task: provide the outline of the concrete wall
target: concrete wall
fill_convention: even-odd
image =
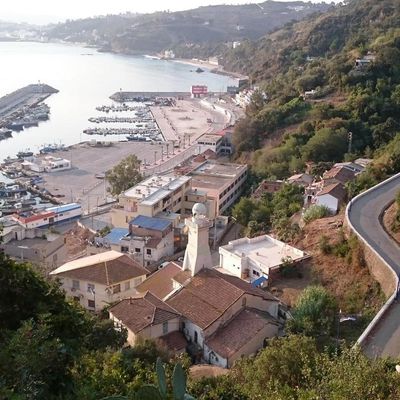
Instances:
[[[334,197],[328,194],[324,195],[318,196],[316,196],[316,200],[315,203],[321,206],[325,206],[329,209],[331,213],[336,214],[339,208],[339,201]]]

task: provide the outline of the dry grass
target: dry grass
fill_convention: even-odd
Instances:
[[[400,244],[400,231],[398,232],[393,232],[391,228],[392,224],[395,219],[398,209],[397,203],[393,203],[386,211],[383,217],[383,223],[386,230],[392,237],[396,242]]]

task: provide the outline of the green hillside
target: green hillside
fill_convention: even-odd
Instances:
[[[235,137],[237,156],[250,161],[255,172],[261,177],[272,177],[283,178],[304,168],[306,162],[322,163],[378,154],[400,131],[400,2],[395,0],[354,0],[323,15],[310,17],[300,22],[291,24],[268,35],[256,43],[246,42],[238,48],[225,54],[224,65],[237,70],[246,71],[267,95],[267,102],[258,95],[247,111],[247,116],[237,127]],[[366,57],[371,60],[356,68],[356,59]],[[302,93],[312,90],[316,91],[304,101]],[[349,137],[353,140],[349,151]]]

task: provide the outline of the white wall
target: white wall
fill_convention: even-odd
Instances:
[[[331,213],[336,214],[339,208],[339,202],[336,198],[329,194],[324,194],[326,195],[316,196],[316,204],[319,205],[325,206],[329,209]]]
[[[113,294],[111,290],[110,294],[106,290],[106,285],[93,282],[80,280],[79,289],[73,290],[72,287],[72,283],[73,279],[66,277],[60,277],[62,284],[62,289],[64,289],[67,297],[72,298],[79,297],[79,303],[85,308],[89,310],[94,310],[88,306],[88,300],[95,300],[95,311],[100,311],[111,302],[132,296],[138,293],[135,287],[139,285],[146,277],[144,274],[143,276],[120,282],[121,288],[121,292]],[[91,283],[95,285],[95,295],[87,291],[88,283]],[[125,283],[129,281],[130,283],[130,289],[125,290]],[[116,282],[113,286],[117,284]]]

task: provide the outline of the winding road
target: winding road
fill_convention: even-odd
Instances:
[[[400,173],[390,179],[378,185],[361,195],[356,197],[348,207],[347,213],[349,222],[358,235],[391,267],[396,275],[400,277],[400,248],[396,242],[387,234],[380,222],[380,216],[395,197],[400,188]],[[365,353],[371,357],[379,357],[383,356],[400,357],[400,300],[394,300],[367,336],[362,345]],[[395,281],[395,274],[393,278]]]

